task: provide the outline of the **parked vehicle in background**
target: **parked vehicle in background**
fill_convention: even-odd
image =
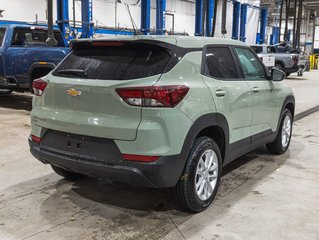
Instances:
[[[287,53],[285,52],[281,53],[277,52],[276,48],[274,46],[266,45],[251,45],[252,49],[258,54],[272,54],[275,58],[275,67],[285,72],[287,77],[288,76],[292,73],[297,72],[299,69],[298,62],[298,58],[299,54],[295,53]]]
[[[271,75],[251,48],[242,42],[232,40],[204,37],[160,36],[135,36],[111,39],[81,40],[72,42],[73,50],[54,71],[44,77],[33,82],[34,97],[31,118],[32,129],[29,141],[32,154],[43,163],[51,165],[54,171],[67,179],[72,180],[87,176],[102,179],[108,179],[136,186],[158,188],[174,188],[177,201],[185,210],[196,212],[205,210],[211,203],[216,195],[222,173],[222,167],[240,156],[266,144],[268,151],[274,154],[282,154],[288,149],[291,137],[295,101],[291,88],[280,81],[286,76],[283,72],[275,68],[271,71]]]
[[[275,52],[274,52],[272,47],[264,45],[251,45],[251,47],[256,53],[267,68],[271,68],[275,66],[275,57],[274,53],[277,53]]]
[[[306,70],[307,65],[309,61],[307,56],[302,51],[298,49],[294,49],[290,43],[286,42],[281,42],[279,43],[274,45],[275,49],[276,49],[277,53],[283,53],[290,54],[295,57],[293,58],[298,58],[297,64],[298,66],[298,70],[296,71],[298,75],[298,76],[302,76],[304,71]]]
[[[47,74],[70,52],[70,48],[66,47],[62,37],[61,33],[58,29],[54,29],[54,35],[57,42],[57,46],[50,46],[46,45],[47,33],[47,27],[36,25],[0,23],[0,92],[25,91],[31,89],[32,81]]]

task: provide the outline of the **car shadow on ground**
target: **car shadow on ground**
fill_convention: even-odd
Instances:
[[[69,200],[83,209],[86,208],[85,202],[92,202],[119,209],[126,211],[153,212],[179,211],[180,209],[174,202],[172,190],[168,189],[156,189],[138,188],[129,186],[117,185],[107,185],[89,178],[75,181],[65,193],[64,186],[69,183],[64,180],[60,180],[56,185],[56,192],[45,201],[43,208],[58,208],[59,206],[55,204],[57,198],[62,195],[70,195]],[[266,177],[277,169],[287,161],[291,153],[289,151],[283,155],[279,156],[270,155],[264,146],[253,152],[241,157],[224,167],[223,174],[219,191],[217,195],[219,199],[240,187],[244,194],[249,193],[255,184],[250,185],[246,182],[257,174],[260,180]],[[296,149],[300,152],[303,144],[293,144]],[[81,197],[87,201],[79,201],[78,197]],[[73,198],[74,195],[78,196]]]
[[[25,94],[16,93],[13,93],[9,94],[0,94],[0,108],[5,108],[17,110],[22,110],[31,111],[32,107],[32,95],[27,93]]]
[[[52,234],[58,230],[57,228],[73,230],[77,232],[84,231],[92,239],[108,239],[110,235],[115,236],[111,239],[125,239],[122,233],[127,233],[131,239],[158,239],[177,229],[180,225],[195,215],[181,211],[175,203],[170,189],[152,189],[104,184],[91,178],[85,178],[71,183],[52,173],[10,187],[9,191],[19,196],[4,201],[11,206],[9,211],[3,211],[2,216],[16,214],[20,216],[21,220],[17,220],[17,224],[25,224],[29,227],[38,222],[43,222],[55,229]],[[214,202],[204,213],[198,213],[210,218],[210,222],[216,221],[234,205],[248,194],[254,194],[255,187],[284,164],[291,156],[298,157],[305,147],[303,141],[294,139],[288,152],[280,156],[270,155],[265,148],[260,148],[255,151],[235,160],[224,168],[223,175],[218,193]],[[21,206],[30,207],[30,199],[34,209],[40,209],[38,214],[36,210],[34,215],[29,215],[28,211],[21,213]],[[88,239],[80,235],[76,235],[76,239]],[[203,222],[200,226],[204,229],[207,224]]]

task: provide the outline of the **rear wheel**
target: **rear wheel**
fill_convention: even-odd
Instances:
[[[221,155],[217,144],[211,138],[205,137],[201,137],[196,139],[187,160],[185,168],[181,178],[175,188],[176,192],[176,199],[178,204],[185,210],[193,212],[200,212],[206,209],[212,202],[217,192],[221,175]]]
[[[266,145],[268,151],[272,153],[273,154],[282,154],[286,152],[290,144],[291,137],[292,131],[292,125],[293,121],[292,119],[292,115],[289,109],[285,109],[283,113],[281,123],[275,141]]]
[[[71,181],[77,180],[85,177],[86,176],[78,173],[77,173],[66,170],[53,165],[51,165],[51,166],[55,173],[56,173],[61,176],[65,178],[66,180]]]

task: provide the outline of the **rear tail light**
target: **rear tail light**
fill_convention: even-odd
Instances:
[[[42,140],[43,139],[34,135],[31,135],[31,139],[33,142],[40,143]]]
[[[33,80],[32,85],[33,94],[37,96],[41,96],[42,95],[44,91],[47,86],[48,83],[45,81],[41,79],[35,79],[37,80]]]
[[[173,85],[169,86],[157,86],[137,87],[119,88],[115,90],[123,100],[130,105],[134,106],[149,107],[174,107],[181,102],[181,100],[185,97],[189,90],[189,87],[182,85]]]
[[[160,156],[150,156],[138,155],[124,154],[122,155],[124,159],[124,160],[129,161],[146,162],[152,162],[156,161],[159,157]]]

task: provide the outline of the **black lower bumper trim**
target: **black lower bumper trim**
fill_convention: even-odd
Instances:
[[[57,151],[51,151],[45,147],[41,147],[41,144],[38,144],[29,139],[30,148],[32,155],[45,164],[51,164],[64,169],[75,172],[95,178],[109,180],[128,184],[134,186],[154,188],[166,188],[175,186],[183,170],[183,161],[181,160],[179,155],[160,157],[156,162],[149,163],[145,163],[125,161],[121,161],[117,163],[113,163],[103,162],[86,159],[81,159],[75,156],[57,153]]]

